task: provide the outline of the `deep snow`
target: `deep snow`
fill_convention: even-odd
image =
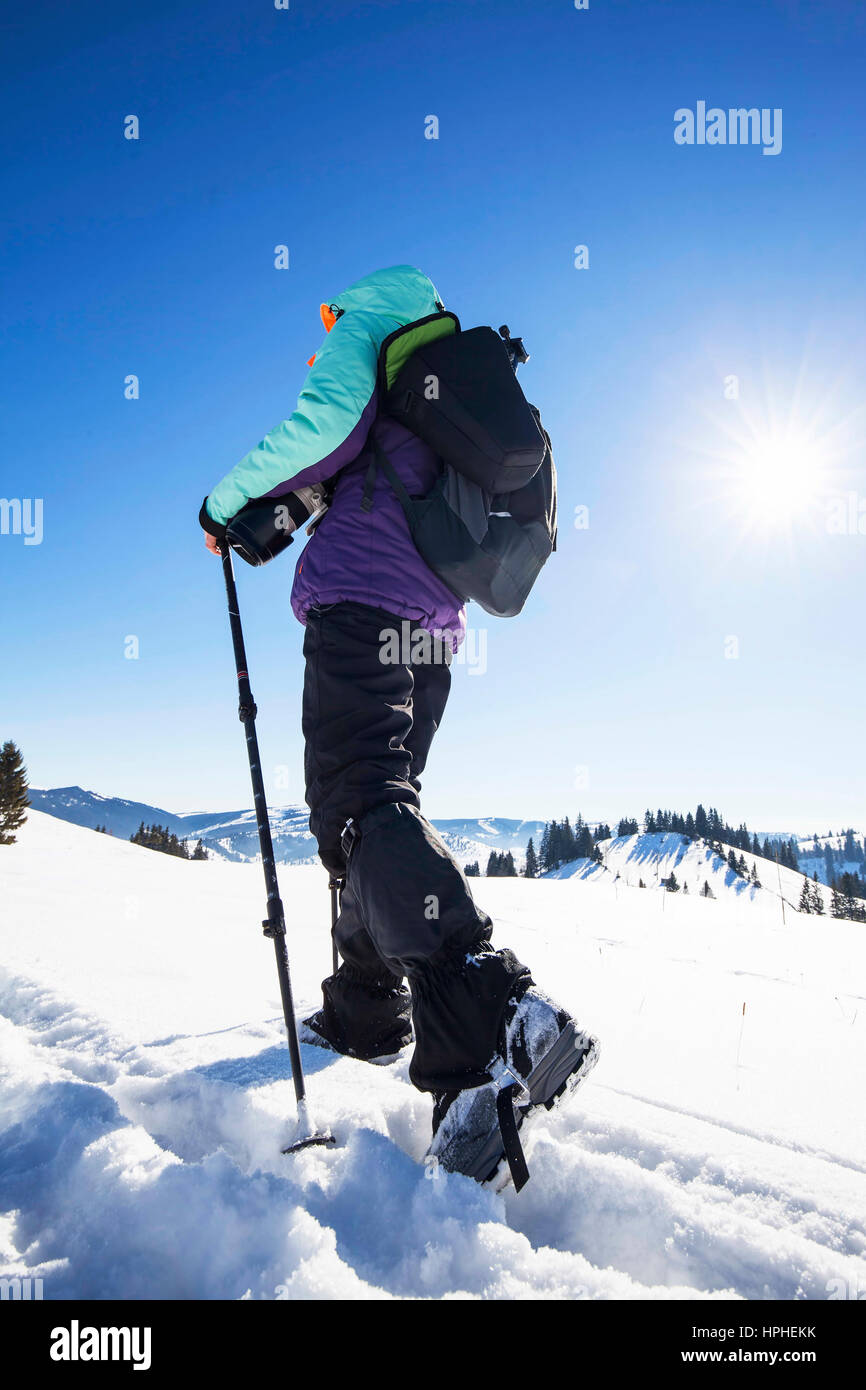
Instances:
[[[815,1298],[866,1293],[866,927],[782,911],[778,897],[720,887],[715,901],[629,886],[621,870],[554,881],[480,880],[475,891],[496,920],[496,942],[513,946],[545,985],[603,1039],[602,1061],[582,1091],[530,1144],[530,1186],[499,1197],[454,1174],[430,1177],[421,1163],[429,1131],[430,1101],[407,1084],[408,1058],[380,1069],[304,1048],[312,1107],[333,1126],[340,1145],[283,1158],[278,1148],[293,1136],[293,1099],[271,945],[261,936],[262,874],[256,865],[180,861],[32,812],[15,845],[0,849],[0,1044],[3,1068],[0,1129],[0,1274],[42,1277],[46,1297],[276,1297]],[[313,866],[282,870],[297,1011],[315,1002],[329,959],[327,877]]]

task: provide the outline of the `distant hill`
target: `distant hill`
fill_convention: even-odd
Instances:
[[[491,851],[503,853],[511,850],[518,865],[522,866],[528,841],[531,836],[537,846],[544,829],[544,822],[539,820],[521,820],[489,817],[475,819],[455,820],[434,820],[433,823],[454,856],[463,864],[478,861],[482,875]]]
[[[77,786],[45,790],[29,789],[30,804],[33,808],[71,823],[91,828],[104,824],[116,837],[127,838],[137,830],[141,822],[162,824],[178,835],[190,833],[184,826],[184,818],[158,807],[114,797],[105,797]]]
[[[30,789],[32,808],[84,827],[104,826],[116,837],[126,839],[137,830],[141,822],[160,824],[193,844],[200,838],[213,855],[236,863],[254,860],[259,852],[255,815],[251,809],[176,814],[160,807],[98,794],[76,786],[43,790]],[[512,851],[521,862],[530,835],[538,842],[544,827],[543,821],[491,818],[437,820],[433,823],[454,855],[463,864],[478,860],[483,873],[490,851]],[[315,842],[308,828],[309,810],[306,806],[269,807],[273,840],[278,863],[311,863],[317,858]]]
[[[680,894],[687,888],[690,895],[699,897],[707,884],[713,897],[719,900],[737,900],[763,907],[766,912],[781,917],[783,909],[797,910],[805,877],[800,873],[750,853],[742,853],[748,871],[755,867],[760,886],[755,886],[735,872],[705,841],[688,839],[675,832],[655,832],[614,837],[597,844],[603,860],[598,864],[584,858],[572,861],[542,876],[546,879],[577,878],[602,882],[620,882],[625,886],[664,891],[664,882],[674,873]],[[831,911],[831,894],[826,887],[816,885],[826,915]]]

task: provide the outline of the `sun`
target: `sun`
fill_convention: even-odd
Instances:
[[[731,500],[749,525],[762,527],[787,526],[812,514],[826,486],[827,456],[821,442],[802,427],[785,427],[756,432],[743,440],[730,454],[732,494]]]
[[[689,433],[677,442],[684,446],[678,470],[683,515],[700,512],[729,541],[729,552],[777,554],[786,545],[791,558],[803,553],[800,548],[827,534],[830,510],[847,491],[861,487],[866,414],[848,376],[830,376],[825,362],[810,363],[805,348],[801,358],[785,365],[758,364],[745,380],[747,388],[740,392],[740,377],[725,376],[720,363],[713,364],[716,381],[724,382],[724,406],[706,394],[693,400]]]
[[[814,534],[825,529],[827,500],[841,485],[848,446],[847,436],[852,419],[832,414],[827,406],[806,410],[802,401],[779,399],[780,391],[750,408],[740,405],[725,422],[715,413],[710,419],[717,432],[713,447],[702,449],[706,462],[701,471],[707,491],[704,498],[740,537],[769,541],[774,537]]]

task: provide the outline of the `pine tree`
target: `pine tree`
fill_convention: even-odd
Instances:
[[[559,825],[554,819],[550,823],[549,854],[549,867],[552,869],[559,869],[561,862],[561,830]]]
[[[539,863],[542,872],[548,872],[553,866],[551,861],[550,844],[550,824],[545,824],[541,839],[539,855]]]
[[[676,878],[675,872],[672,870],[669,876],[666,880],[663,880],[663,884],[668,892],[675,892],[679,891],[679,884]]]
[[[480,877],[480,870],[478,861],[472,861],[465,866],[464,872],[466,877]]]
[[[568,816],[566,816],[561,829],[561,840],[560,849],[561,857],[563,862],[570,862],[576,857],[575,852],[575,835],[571,827]]]
[[[538,863],[532,838],[530,837],[527,847],[524,874],[525,878],[535,878],[538,874]]]
[[[499,876],[499,856],[495,851],[491,851],[488,860],[486,871],[486,876],[489,877]]]
[[[585,858],[594,859],[596,855],[600,856],[588,826],[583,824],[578,833],[575,848],[575,858]]]
[[[195,861],[204,861],[208,859],[208,853],[203,844],[202,840],[199,839],[191,858]]]
[[[835,866],[833,854],[829,841],[824,845],[824,856],[825,882],[830,885],[835,875]]]
[[[701,892],[701,896],[705,898],[714,898],[714,894],[709,884],[708,880],[705,879]]]
[[[813,910],[813,900],[808,879],[804,879],[798,904],[798,911],[807,914],[811,914]]]
[[[516,876],[516,869],[513,854],[510,850],[501,856],[500,865],[500,876],[512,877]]]
[[[26,811],[29,805],[27,773],[20,750],[12,741],[6,741],[0,749],[0,845],[10,845],[17,841],[13,832],[21,827],[26,821]]]

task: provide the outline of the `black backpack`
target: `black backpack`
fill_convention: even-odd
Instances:
[[[376,443],[361,506],[370,509],[376,472],[381,469],[403,508],[413,541],[426,563],[462,602],[473,600],[494,616],[518,615],[547,558],[557,546],[556,474],[550,442],[537,410],[527,402],[516,377],[516,362],[527,359],[520,340],[483,326],[463,333],[455,315],[443,312],[402,327],[383,342],[379,360],[380,407],[418,435],[438,454],[444,467],[432,490],[424,497],[410,497],[389,459]]]

